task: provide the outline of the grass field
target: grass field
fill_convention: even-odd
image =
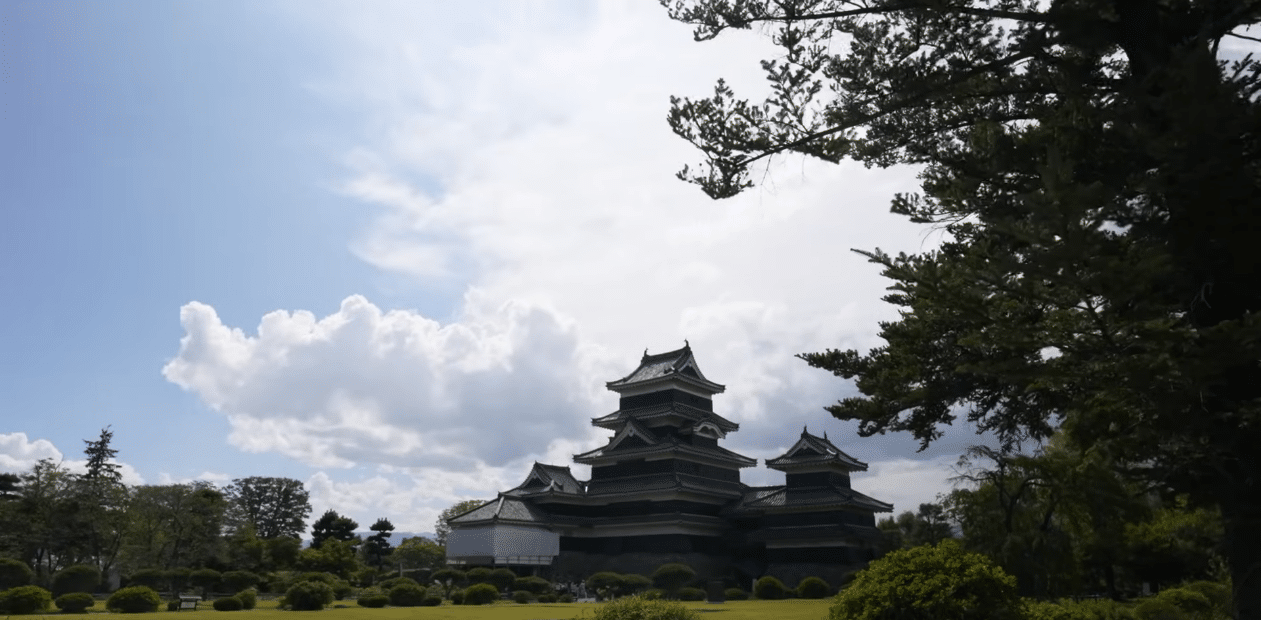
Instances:
[[[153,614],[114,616],[142,619],[160,616],[167,620],[299,620],[306,618],[324,620],[534,620],[582,618],[591,618],[599,603],[554,604],[501,602],[488,606],[453,606],[448,603],[438,607],[422,607],[369,609],[357,606],[353,601],[336,601],[334,607],[316,612],[293,612],[274,609],[274,601],[259,601],[259,608],[250,611],[228,612],[214,611],[207,600],[199,611],[169,612],[163,611]],[[683,604],[700,612],[702,620],[820,620],[826,619],[831,598],[818,600],[736,601],[720,604],[697,602]],[[38,618],[67,617],[57,612],[49,615],[19,616],[23,618]],[[91,612],[102,612],[103,602],[99,601]]]

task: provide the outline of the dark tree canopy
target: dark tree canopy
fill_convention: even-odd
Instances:
[[[365,544],[368,561],[379,568],[383,565],[387,556],[391,553],[392,549],[389,539],[395,527],[387,518],[380,518],[369,528],[375,533],[368,537]]]
[[[84,451],[87,458],[87,470],[83,477],[88,480],[103,479],[115,482],[122,481],[118,463],[111,462],[117,454],[117,450],[109,447],[113,437],[113,433],[108,426],[101,430],[100,436],[96,441],[84,440],[86,445]]]
[[[250,477],[234,480],[225,490],[229,505],[229,519],[234,527],[250,526],[259,539],[270,539],[282,537],[299,538],[305,527],[305,521],[311,510],[308,493],[300,481],[287,478],[263,477]]]
[[[319,548],[325,540],[331,539],[346,542],[357,541],[356,530],[359,524],[352,519],[342,515],[333,510],[329,509],[318,519],[312,525],[312,535],[311,548]]]
[[[886,344],[868,352],[833,350],[801,356],[812,365],[856,381],[861,394],[828,408],[838,418],[858,421],[861,436],[907,430],[927,446],[960,414],[1009,448],[1062,431],[1079,449],[1099,451],[1132,475],[1221,507],[1239,618],[1261,618],[1261,428],[1261,248],[1253,232],[1261,229],[1261,62],[1228,54],[1222,41],[1251,39],[1242,29],[1261,20],[1261,0],[780,0],[698,0],[666,3],[673,18],[693,24],[701,41],[731,28],[762,28],[782,49],[782,56],[763,62],[772,90],[764,103],[743,102],[721,81],[711,99],[675,99],[669,118],[673,130],[703,151],[705,163],[680,175],[720,199],[750,186],[750,166],[779,153],[795,152],[830,161],[852,158],[877,167],[903,163],[923,166],[921,191],[894,196],[892,211],[944,230],[946,239],[936,251],[910,256],[863,251],[894,283],[884,300],[899,307],[901,319],[879,325]]]

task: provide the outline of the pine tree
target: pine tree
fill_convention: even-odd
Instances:
[[[870,165],[923,165],[921,192],[895,196],[893,211],[948,233],[939,250],[912,256],[863,251],[895,283],[885,300],[899,307],[902,319],[880,325],[886,345],[867,352],[832,350],[801,356],[810,364],[856,381],[861,394],[828,408],[838,418],[858,421],[861,435],[907,430],[926,446],[960,415],[1001,439],[1004,449],[1047,439],[1059,428],[1079,449],[1101,451],[1138,478],[1221,508],[1238,618],[1261,618],[1261,364],[1261,248],[1254,231],[1261,229],[1261,62],[1223,57],[1221,42],[1261,20],[1261,0],[1094,0],[1042,3],[1029,0],[805,0],[767,1],[684,0],[669,3],[672,17],[695,25],[697,40],[712,38],[729,28],[766,27],[784,56],[763,63],[773,91],[762,105],[743,101],[721,81],[712,98],[675,100],[668,120],[675,131],[703,151],[705,164],[680,174],[718,199],[750,187],[750,167],[779,153],[796,152],[830,161],[852,158]]]

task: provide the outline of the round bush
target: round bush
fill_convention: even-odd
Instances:
[[[504,568],[498,568],[491,571],[489,583],[495,586],[498,591],[504,591],[511,587],[517,576],[510,569]]]
[[[558,597],[556,594],[550,593],[545,593],[547,594],[542,594],[537,597],[538,602],[543,603],[555,603]]]
[[[59,596],[63,594],[79,592],[92,592],[98,589],[101,577],[101,573],[97,567],[89,565],[72,565],[56,572],[53,576],[51,586],[52,596]]]
[[[7,614],[20,615],[39,613],[48,610],[52,603],[51,592],[38,586],[28,585],[12,588],[0,593],[0,610]]]
[[[548,592],[552,589],[551,583],[546,580],[536,576],[529,576],[516,579],[513,585],[513,590],[523,590],[536,595]]]
[[[1204,596],[1209,602],[1215,614],[1219,616],[1228,617],[1232,615],[1232,595],[1231,590],[1226,584],[1209,581],[1196,581],[1179,586],[1180,589],[1196,592]]]
[[[740,588],[728,588],[724,591],[724,595],[727,600],[746,600],[749,598],[749,594]]]
[[[436,594],[431,594],[427,593],[423,599],[421,603],[422,606],[439,606],[442,604],[443,598]]]
[[[491,570],[484,567],[476,567],[466,572],[466,578],[469,584],[487,583],[491,583]]]
[[[240,611],[244,608],[242,601],[236,597],[221,597],[213,601],[213,608],[217,611]]]
[[[681,603],[661,600],[648,600],[641,596],[632,596],[615,600],[598,606],[593,616],[593,620],[699,620],[699,614],[684,607]]]
[[[569,593],[565,593],[558,596],[557,602],[562,603],[573,603],[575,599],[573,595]]]
[[[599,599],[607,598],[612,598],[615,594],[622,586],[622,576],[617,573],[605,571],[606,572],[598,572],[588,577],[585,583],[587,590]]]
[[[984,618],[992,620],[1018,620],[1023,616],[1024,606],[1016,591],[1016,580],[983,555],[965,552],[955,540],[944,540],[936,546],[923,545],[910,549],[895,551],[869,564],[868,568],[860,572],[852,584],[837,596],[830,612],[831,620],[875,620],[885,618],[932,618],[946,620],[970,618]]]
[[[535,597],[531,592],[524,590],[517,590],[512,593],[511,597],[516,603],[523,604],[528,603]]]
[[[248,588],[239,592],[234,596],[242,602],[243,610],[251,610],[256,607],[257,599],[257,591],[253,588]]]
[[[779,600],[785,598],[787,589],[779,579],[769,575],[762,577],[755,582],[753,594],[757,599],[772,600]]]
[[[463,605],[483,605],[492,603],[499,599],[499,591],[491,584],[484,583],[482,584],[475,584],[464,590],[463,601]]]
[[[84,592],[76,592],[64,594],[56,598],[54,602],[57,608],[64,613],[86,613],[87,609],[95,605],[95,600],[91,594]]]
[[[1025,599],[1025,620],[1096,620],[1097,616],[1093,615],[1088,611],[1070,600],[1063,600],[1058,603]]]
[[[193,571],[190,575],[190,583],[195,587],[201,588],[205,591],[214,590],[219,584],[222,578],[222,574],[216,570],[208,568],[201,568]]]
[[[0,558],[0,592],[6,591],[10,589],[22,586],[29,585],[34,578],[35,574],[33,570],[25,563],[15,559],[9,558]]]
[[[172,600],[167,603],[166,608],[167,612],[178,612],[180,608],[181,602],[180,600]]]
[[[220,581],[225,588],[229,591],[238,592],[257,585],[262,581],[260,576],[252,572],[246,571],[229,571],[224,573],[220,577]]]
[[[831,590],[830,586],[823,579],[816,577],[808,577],[799,582],[796,588],[797,598],[808,599],[821,599],[826,597],[830,594]]]
[[[132,586],[115,591],[106,602],[106,607],[109,611],[117,613],[142,613],[157,612],[161,603],[160,597],[152,588],[145,586]]]
[[[165,587],[167,579],[167,575],[165,571],[158,569],[142,569],[132,573],[129,577],[128,582],[130,586],[142,586],[157,589]]]
[[[1190,616],[1178,607],[1168,600],[1157,598],[1148,598],[1138,603],[1133,610],[1133,614],[1136,620],[1190,620]]]
[[[284,605],[296,611],[312,611],[321,610],[327,605],[332,603],[334,599],[333,589],[330,585],[321,581],[300,581],[290,587],[287,591],[284,598]]]
[[[651,588],[644,591],[638,596],[642,596],[645,600],[661,600],[667,597],[665,591],[658,588]]]
[[[653,573],[651,578],[654,585],[668,592],[674,592],[690,582],[696,577],[696,573],[690,566],[680,563],[669,563],[660,566]]]
[[[457,589],[451,593],[450,599],[451,599],[453,605],[459,605],[463,604],[464,596],[464,591]]]
[[[361,596],[357,599],[357,604],[360,606],[370,608],[381,608],[387,605],[389,601],[389,597],[387,595],[378,593]]]
[[[1163,590],[1157,595],[1158,599],[1169,602],[1190,616],[1195,617],[1205,617],[1211,613],[1213,607],[1209,599],[1204,594],[1185,588],[1173,588]]]
[[[679,589],[677,594],[679,599],[685,601],[696,601],[705,600],[706,596],[706,592],[700,588],[690,587],[684,587]]]
[[[419,587],[419,583],[414,579],[407,577],[397,577],[385,580],[377,584],[378,587],[387,592],[394,587],[401,584],[408,584],[415,585]]]
[[[427,594],[425,590],[417,585],[404,583],[397,585],[390,589],[388,594],[390,605],[400,607],[412,607],[422,605],[425,599]]]
[[[636,594],[644,591],[652,587],[653,583],[651,579],[645,576],[637,574],[621,574],[621,582],[618,588],[619,593],[626,595]]]

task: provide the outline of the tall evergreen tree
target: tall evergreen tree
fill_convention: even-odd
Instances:
[[[317,549],[327,540],[331,539],[351,543],[357,543],[359,537],[354,533],[359,524],[348,517],[341,515],[330,508],[318,519],[313,523],[311,532],[312,536],[311,547]]]
[[[235,480],[223,490],[228,502],[228,524],[232,529],[251,528],[257,538],[265,540],[283,537],[298,538],[305,528],[305,520],[310,514],[309,494],[300,481],[287,478],[263,477],[250,477]]]
[[[1261,228],[1261,64],[1249,57],[1229,59],[1223,39],[1252,39],[1242,30],[1261,20],[1261,0],[1098,0],[1038,2],[1033,0],[682,0],[666,2],[672,17],[695,25],[697,39],[713,38],[726,29],[765,26],[784,56],[764,63],[773,93],[762,105],[741,100],[721,81],[712,98],[675,101],[669,119],[674,131],[703,150],[707,162],[680,174],[715,197],[731,196],[750,185],[750,166],[779,153],[796,152],[830,161],[853,158],[870,165],[922,164],[921,192],[895,196],[892,209],[916,222],[941,226],[949,236],[938,250],[914,256],[864,252],[895,284],[885,300],[900,307],[902,319],[880,325],[886,345],[867,352],[832,350],[802,356],[813,365],[856,380],[862,395],[829,407],[835,417],[858,421],[861,435],[908,430],[927,447],[958,414],[1001,438],[1006,447],[1049,437],[1059,427],[1081,449],[1101,451],[1137,475],[1221,508],[1238,618],[1261,618],[1261,411],[1261,249],[1252,232]]]
[[[379,568],[383,566],[386,558],[390,553],[392,549],[389,539],[395,527],[387,518],[380,518],[369,528],[375,533],[368,537],[365,544],[368,560],[371,564]]]

